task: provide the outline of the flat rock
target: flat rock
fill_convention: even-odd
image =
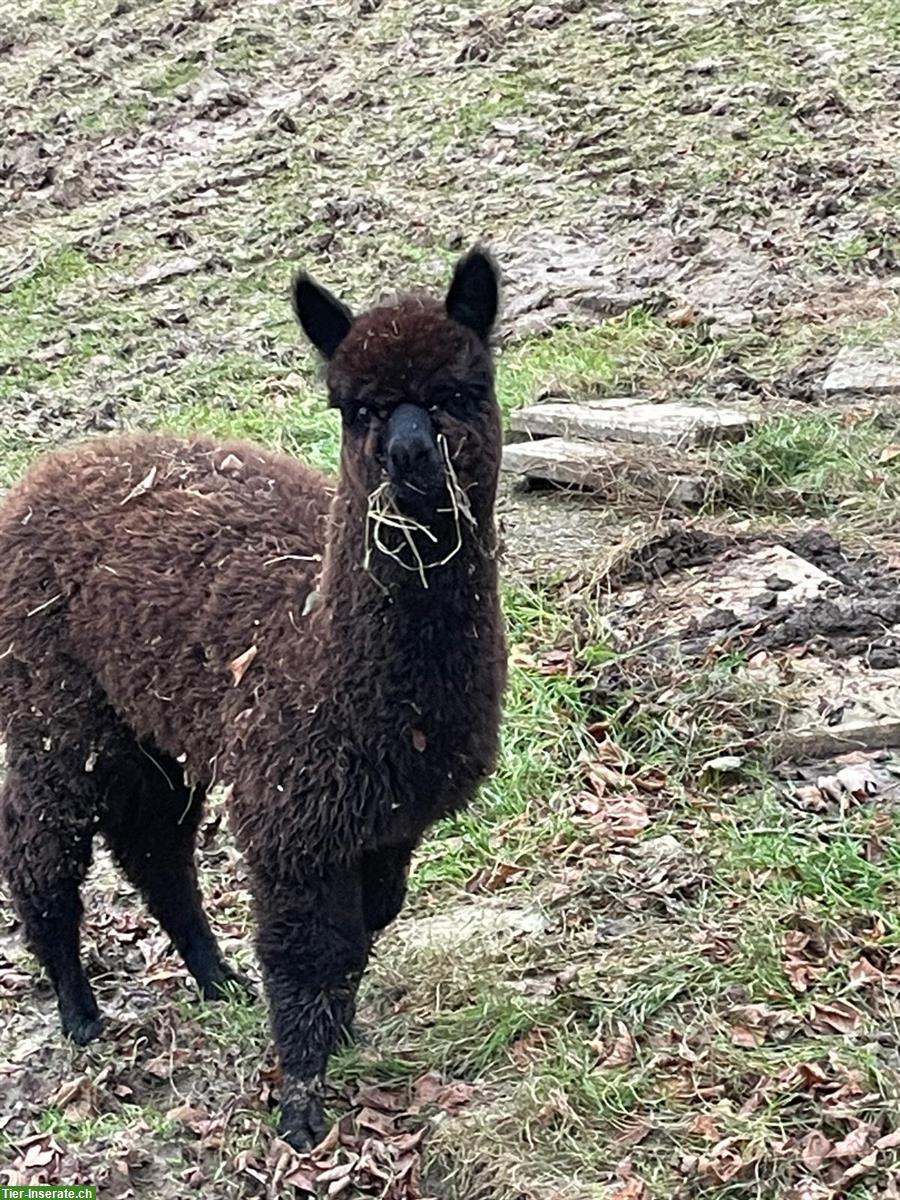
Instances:
[[[814,655],[807,655],[793,661],[792,669],[802,700],[798,708],[790,714],[789,727],[771,735],[769,751],[775,759],[798,757],[818,758],[855,750],[877,750],[900,745],[900,669],[873,669],[856,656],[837,662]]]
[[[891,343],[876,347],[846,347],[839,352],[824,382],[824,390],[827,395],[837,396],[847,394],[889,395],[900,394],[900,343]]]
[[[683,446],[706,444],[716,440],[738,440],[747,435],[754,423],[753,417],[735,411],[694,404],[646,402],[635,398],[615,398],[576,403],[551,401],[527,407],[513,413],[509,421],[514,431],[538,435],[554,435],[564,438],[579,438]]]
[[[668,576],[650,589],[641,587],[620,591],[617,602],[623,612],[638,608],[657,630],[672,634],[683,633],[694,621],[701,626],[721,612],[728,624],[748,613],[761,594],[771,592],[779,607],[804,603],[820,596],[826,588],[840,589],[839,581],[800,556],[780,545],[772,545],[739,557],[688,568]],[[778,580],[777,590],[768,586]]]
[[[507,941],[520,936],[540,934],[544,929],[547,921],[537,908],[494,904],[468,904],[458,906],[432,916],[398,921],[392,928],[392,937],[408,947],[418,950],[431,948],[442,951],[459,948],[470,942],[482,942],[488,939]]]
[[[609,495],[627,494],[632,498],[645,497],[664,504],[696,506],[702,504],[713,488],[713,476],[701,467],[667,453],[650,456],[645,451],[619,444],[613,445],[551,437],[539,440],[504,446],[502,465],[504,470],[524,477],[587,489]]]

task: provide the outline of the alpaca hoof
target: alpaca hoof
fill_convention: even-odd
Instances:
[[[317,1082],[306,1084],[298,1080],[291,1082],[285,1081],[285,1090],[278,1129],[280,1137],[294,1149],[300,1152],[312,1150],[324,1137],[326,1130],[323,1106],[320,1093],[321,1085]]]
[[[75,1044],[83,1046],[100,1037],[103,1030],[103,1022],[99,1015],[83,1014],[62,1017],[63,1035]]]
[[[251,1000],[255,998],[255,991],[250,981],[246,976],[227,967],[223,966],[220,972],[214,976],[198,981],[201,995],[205,1001],[213,1002],[231,999],[240,999]]]

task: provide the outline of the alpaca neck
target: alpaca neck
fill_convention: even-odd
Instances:
[[[416,623],[440,624],[449,632],[456,628],[468,629],[479,620],[479,614],[497,605],[496,540],[493,519],[493,490],[472,500],[470,514],[442,513],[430,527],[433,540],[420,532],[411,531],[414,548],[396,528],[376,527],[368,515],[369,498],[341,480],[331,511],[327,546],[320,588],[321,615],[330,638],[366,647],[366,653],[414,655],[425,644],[416,635]],[[375,534],[399,559],[379,548]],[[454,639],[446,638],[448,648]]]

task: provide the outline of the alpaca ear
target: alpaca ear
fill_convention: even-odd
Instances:
[[[351,327],[353,316],[351,310],[328,291],[303,272],[299,272],[294,278],[292,286],[292,302],[295,315],[305,334],[325,359],[331,359]]]
[[[486,341],[491,333],[498,311],[499,293],[498,271],[492,257],[480,247],[475,247],[457,263],[445,303],[446,311],[449,317],[475,332],[481,340]]]

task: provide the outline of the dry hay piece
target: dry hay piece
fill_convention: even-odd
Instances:
[[[424,559],[414,534],[419,534],[433,545],[438,545],[438,539],[427,526],[400,512],[396,505],[393,486],[387,479],[369,495],[365,538],[364,569],[375,577],[372,567],[373,553],[377,550],[391,559],[404,570],[417,573],[423,588],[428,589],[427,572],[446,565],[462,548],[462,521],[474,526],[475,522],[467,496],[460,484],[451,460],[447,443],[442,434],[437,439],[443,462],[443,467],[450,503],[450,509],[438,509],[442,513],[451,512],[454,524],[455,538],[452,548],[439,558],[428,561]],[[402,538],[396,546],[390,546],[386,543],[384,530],[398,530]]]

